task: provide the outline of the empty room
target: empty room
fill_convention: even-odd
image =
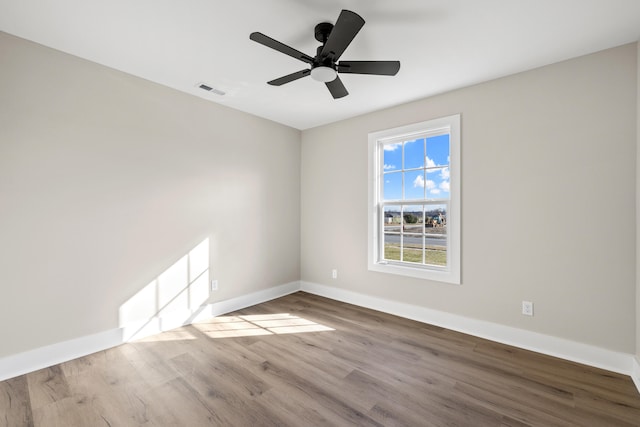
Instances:
[[[101,1],[91,0],[0,0],[0,426],[640,426],[639,152],[640,142],[640,3],[636,0],[396,0]]]

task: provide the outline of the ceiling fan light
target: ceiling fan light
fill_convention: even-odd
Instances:
[[[333,68],[325,66],[319,66],[311,69],[311,76],[314,80],[322,82],[329,82],[335,80],[337,76],[337,72]]]

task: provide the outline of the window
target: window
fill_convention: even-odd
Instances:
[[[460,114],[424,122],[369,134],[369,161],[370,169],[369,194],[369,270],[460,284]]]

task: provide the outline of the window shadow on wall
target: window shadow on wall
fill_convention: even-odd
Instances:
[[[123,332],[123,340],[128,341],[144,337],[184,325],[192,322],[206,307],[205,303],[209,297],[209,238],[206,238],[119,307],[119,325]]]

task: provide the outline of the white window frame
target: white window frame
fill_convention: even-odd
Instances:
[[[368,138],[369,170],[369,197],[368,234],[368,267],[370,271],[394,274],[455,284],[461,284],[460,241],[461,243],[460,188],[461,175],[460,164],[461,139],[460,130],[460,115],[458,114],[385,130],[369,133]],[[384,216],[382,201],[382,180],[384,169],[383,145],[392,141],[410,141],[414,136],[447,131],[450,136],[450,160],[449,164],[450,172],[450,198],[448,202],[449,208],[447,214],[447,267],[423,265],[397,261],[391,262],[382,259],[384,236],[383,226]]]

